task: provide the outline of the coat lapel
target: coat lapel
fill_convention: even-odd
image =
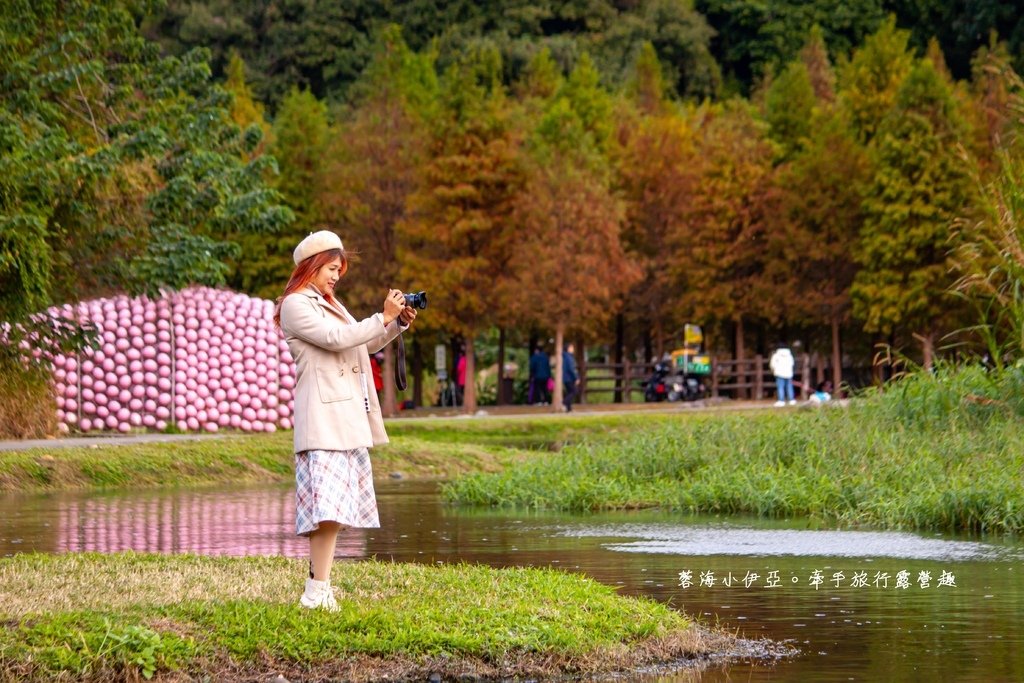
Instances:
[[[328,311],[340,319],[343,323],[350,324],[356,322],[355,320],[343,305],[341,305],[339,301],[337,306],[332,305],[325,299],[321,293],[311,286],[307,286],[303,293],[319,303],[322,308]]]

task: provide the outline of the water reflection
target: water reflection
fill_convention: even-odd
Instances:
[[[4,554],[32,549],[49,552],[74,552],[85,551],[107,553],[129,550],[165,553],[193,553],[211,555],[279,555],[298,557],[308,555],[308,541],[294,535],[295,502],[293,489],[278,487],[258,490],[192,490],[148,492],[134,494],[62,495],[5,499],[0,505],[4,520],[0,530],[15,532],[0,534],[0,551]],[[365,556],[366,542],[362,533],[352,532],[339,537],[338,556],[355,558]],[[33,525],[45,532],[32,537]]]
[[[614,526],[589,526],[568,528],[562,531],[566,536],[589,537],[626,537],[642,539],[634,542],[606,544],[610,550],[641,553],[660,553],[691,556],[719,555],[860,557],[883,557],[926,560],[1010,559],[1021,556],[1006,549],[978,542],[927,538],[904,532],[805,530],[801,529],[765,529],[737,528],[721,523],[697,528],[675,524],[651,525],[619,524]]]
[[[385,482],[377,489],[382,529],[345,531],[340,540],[338,556],[432,563],[465,561],[500,566],[547,566],[582,572],[627,594],[651,597],[747,635],[794,641],[805,654],[776,668],[742,665],[702,674],[699,680],[803,681],[900,680],[1024,681],[1024,588],[1021,544],[1014,539],[806,528],[807,523],[749,518],[691,518],[654,510],[580,515],[454,508],[442,504],[431,484]],[[306,541],[295,536],[293,491],[289,486],[260,488],[34,496],[0,496],[0,555],[30,550],[49,552],[135,550],[174,553],[306,556]],[[717,577],[759,574],[755,585],[700,585],[700,574],[710,571]],[[893,588],[898,571],[933,573],[930,587]],[[889,574],[889,586],[850,586],[856,572]],[[939,589],[935,584],[942,570],[955,574],[957,587]],[[827,580],[813,589],[806,579],[817,569]],[[692,571],[692,585],[680,586],[679,572]],[[631,680],[689,681],[684,675]],[[765,585],[771,571],[782,579],[777,586]],[[845,579],[835,587],[829,579],[840,571]]]

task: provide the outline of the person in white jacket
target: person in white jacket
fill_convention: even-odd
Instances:
[[[777,390],[777,400],[774,405],[778,407],[786,405],[787,400],[790,405],[795,405],[793,385],[793,379],[795,360],[793,354],[785,344],[780,344],[769,360],[769,366],[775,377]]]

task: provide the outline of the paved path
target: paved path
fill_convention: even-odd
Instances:
[[[17,451],[37,448],[82,447],[217,439],[246,434],[231,431],[213,434],[175,434],[151,433],[122,435],[114,434],[34,440],[14,440],[0,441],[0,451]],[[726,412],[770,408],[772,401],[733,401],[720,399],[715,401],[684,403],[579,404],[574,406],[573,415],[606,414],[663,413]],[[558,417],[564,416],[565,412],[555,412],[548,406],[513,405],[509,406],[484,406],[475,415],[470,416],[451,408],[424,408],[404,413],[389,421],[425,420],[441,418],[456,418],[473,419],[485,417],[531,418]]]

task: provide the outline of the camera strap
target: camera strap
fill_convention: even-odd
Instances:
[[[395,382],[396,386],[399,391],[404,391],[407,387],[406,364],[406,357],[404,341],[404,335],[399,333],[398,338],[397,355],[395,363]]]

